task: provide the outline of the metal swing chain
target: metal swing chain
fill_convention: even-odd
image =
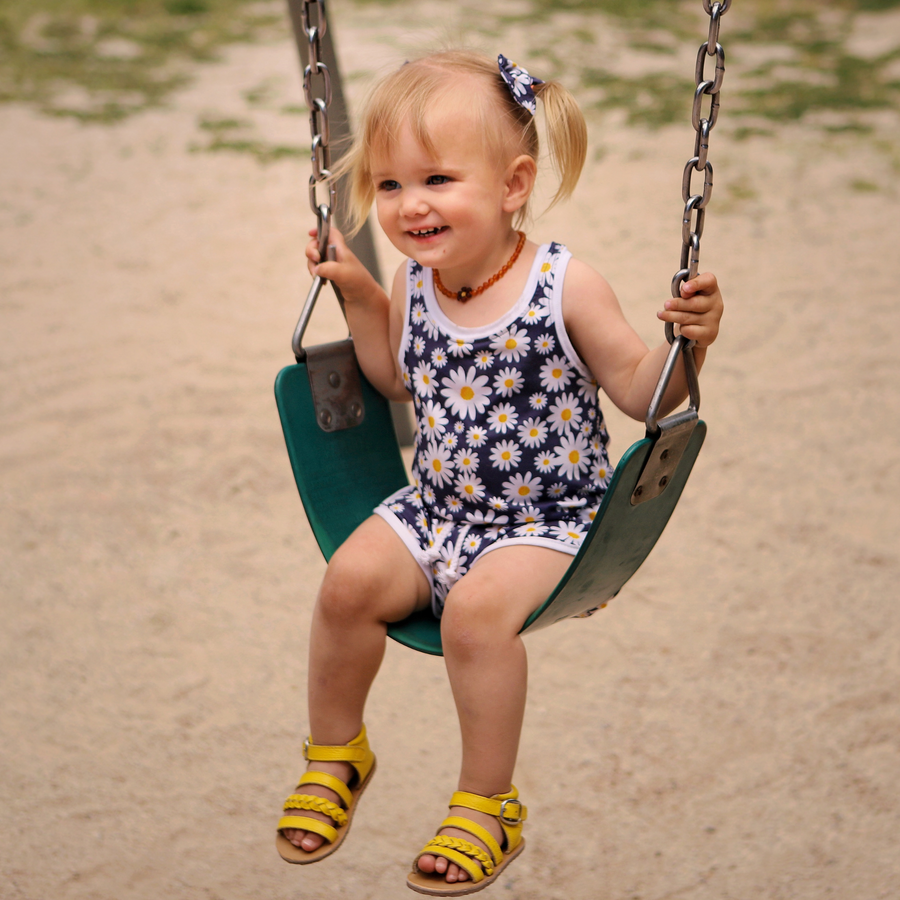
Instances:
[[[710,134],[717,121],[720,104],[720,93],[725,73],[725,52],[718,40],[721,18],[730,8],[732,0],[701,0],[710,20],[707,40],[699,47],[695,68],[695,87],[691,118],[696,135],[693,155],[685,165],[682,181],[682,198],[685,204],[682,219],[682,245],[679,269],[671,280],[671,297],[678,299],[683,283],[697,275],[699,269],[700,241],[703,233],[706,210],[713,190],[713,167],[708,157]],[[696,413],[700,401],[699,382],[692,348],[694,343],[680,335],[676,337],[673,323],[665,323],[665,334],[671,348],[648,410],[645,422],[648,434],[656,434],[659,430],[657,415],[665,392],[679,356],[683,356],[690,397],[690,411]],[[694,192],[693,178],[695,173],[703,173],[702,191]],[[707,61],[715,57],[715,69],[711,79],[706,72]],[[705,98],[709,98],[708,109],[704,114]]]
[[[317,237],[320,259],[327,259],[333,211],[336,204],[336,193],[330,170],[331,158],[329,121],[328,116],[332,95],[331,74],[322,60],[321,38],[325,35],[327,28],[324,0],[303,0],[301,11],[302,27],[308,43],[308,61],[303,74],[303,89],[309,112],[312,174],[309,179],[309,204],[317,220]],[[293,335],[292,347],[298,360],[305,356],[302,339],[317,298],[325,280],[316,276]],[[325,201],[321,202],[318,197],[318,187],[324,183],[327,194]],[[314,86],[320,88],[321,93],[316,93]]]
[[[704,10],[710,17],[708,38],[699,48],[695,70],[695,88],[691,120],[696,133],[694,153],[685,165],[682,183],[682,198],[685,204],[682,221],[682,247],[680,265],[671,282],[671,297],[679,299],[682,285],[698,274],[700,244],[706,211],[713,189],[713,167],[708,158],[710,134],[717,121],[720,102],[719,97],[725,70],[725,52],[718,40],[721,18],[729,9],[732,0],[702,0]],[[695,343],[681,334],[675,335],[674,324],[666,323],[665,332],[670,348],[648,409],[645,421],[647,436],[655,439],[653,448],[631,497],[632,506],[643,503],[660,495],[673,478],[699,419],[700,389],[693,349]],[[660,420],[658,416],[663,398],[679,358],[683,358],[689,394],[689,408]],[[692,181],[695,173],[703,173],[702,191],[695,194]],[[706,63],[715,56],[715,70],[712,77],[707,77]],[[704,114],[704,102],[709,97],[708,111]]]

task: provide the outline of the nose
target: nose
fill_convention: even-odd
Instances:
[[[423,193],[415,188],[408,188],[403,191],[401,199],[400,211],[403,216],[407,218],[413,218],[421,216],[427,213],[429,209],[426,199]]]

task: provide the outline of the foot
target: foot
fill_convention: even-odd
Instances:
[[[420,857],[415,865],[422,873],[444,875],[447,883],[463,882],[470,879],[467,872],[445,858],[428,854]],[[506,837],[496,817],[464,807],[451,807],[449,815],[467,818],[486,829],[496,839],[502,848]],[[488,848],[471,833],[454,828],[442,828],[438,834],[459,838],[467,841],[483,850],[490,856]]]
[[[284,829],[283,834],[286,839],[295,846],[307,852],[315,851],[325,842],[325,838],[317,833],[294,829]],[[350,763],[318,761],[309,763],[307,770],[313,770],[333,775],[345,783],[349,782],[356,773],[354,767]],[[304,784],[294,792],[323,798],[340,806],[342,802],[339,796],[328,788],[315,784]],[[312,810],[303,810],[287,808],[283,815],[297,815],[319,820],[328,825],[333,825],[332,819],[325,814]]]

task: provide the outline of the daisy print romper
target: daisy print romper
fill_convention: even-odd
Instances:
[[[590,526],[612,474],[606,448],[608,437],[598,402],[596,381],[577,355],[563,324],[561,309],[562,288],[570,252],[555,242],[539,248],[523,294],[506,316],[489,326],[471,329],[453,324],[441,311],[433,289],[432,271],[411,260],[408,264],[407,306],[399,356],[402,376],[413,398],[417,427],[412,484],[391,495],[374,511],[393,527],[430,579],[434,614],[440,617],[447,592],[481,555],[499,547],[520,544],[546,547],[575,555]]]

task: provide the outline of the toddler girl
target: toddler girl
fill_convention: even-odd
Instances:
[[[669,347],[665,342],[651,352],[628,324],[608,283],[559,244],[537,246],[516,230],[525,218],[537,171],[536,98],[544,106],[550,156],[560,182],[554,201],[572,193],[586,154],[586,124],[572,96],[557,82],[543,83],[501,56],[497,63],[470,52],[440,52],[404,65],[379,83],[368,103],[355,144],[342,164],[352,180],[351,199],[357,228],[375,202],[380,227],[406,258],[386,294],[332,229],[337,261],[320,261],[315,240],[306,248],[311,272],[333,281],[342,292],[360,366],[374,387],[391,400],[412,400],[418,423],[412,484],[386,499],[335,553],[328,567],[313,614],[309,667],[309,766],[278,825],[278,850],[288,862],[312,863],[337,850],[376,764],[362,722],[366,696],[383,657],[387,625],[429,605],[440,619],[444,656],[460,723],[463,750],[458,789],[450,801],[451,814],[416,859],[407,885],[432,896],[469,893],[489,885],[522,850],[526,811],[512,782],[526,697],[526,652],[518,633],[529,614],[546,599],[569,565],[600,503],[611,473],[606,451],[607,436],[597,398],[598,383],[621,410],[642,421]],[[681,299],[667,301],[658,316],[694,340],[698,366],[717,334],[723,303],[714,276],[705,273],[684,284]],[[681,362],[663,402],[663,415],[687,395]]]

